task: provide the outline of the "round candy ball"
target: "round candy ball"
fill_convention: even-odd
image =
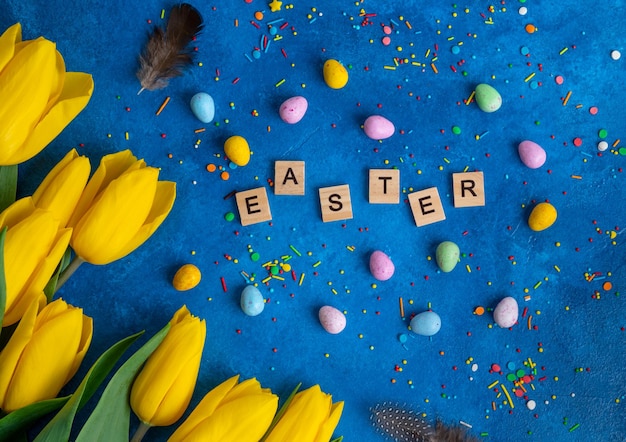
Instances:
[[[535,206],[532,210],[528,220],[528,224],[531,230],[536,231],[542,231],[552,226],[557,218],[557,211],[555,207],[551,204],[546,202],[541,202]]]

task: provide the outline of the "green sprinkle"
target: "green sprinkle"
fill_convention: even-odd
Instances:
[[[234,220],[235,218],[235,217],[234,213],[230,212],[229,212],[225,214],[224,217],[225,220],[230,222]]]

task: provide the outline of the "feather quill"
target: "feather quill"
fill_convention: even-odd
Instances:
[[[373,424],[381,434],[396,442],[477,442],[480,440],[467,434],[464,428],[456,426],[449,426],[438,420],[435,429],[423,419],[419,414],[412,410],[394,404],[386,403],[382,403],[371,409],[371,419]]]
[[[202,16],[194,7],[186,3],[183,3],[172,7],[165,30],[160,27],[155,27],[146,44],[143,51],[139,57],[139,67],[136,74],[142,86],[138,94],[145,90],[152,90],[161,89],[169,85],[169,79],[182,75],[184,69],[193,63],[193,52],[187,47],[203,28]]]

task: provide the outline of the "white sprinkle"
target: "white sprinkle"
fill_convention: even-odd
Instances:
[[[620,51],[616,50],[612,50],[610,55],[613,60],[619,60],[621,58],[621,54]]]
[[[527,408],[532,411],[533,410],[536,408],[536,402],[533,400],[528,400],[526,404]]]

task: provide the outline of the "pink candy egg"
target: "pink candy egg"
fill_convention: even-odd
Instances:
[[[346,318],[344,314],[340,311],[334,307],[326,305],[320,308],[318,315],[321,324],[325,331],[331,334],[337,334],[344,330],[346,325]]]
[[[395,127],[393,123],[384,117],[379,115],[374,115],[367,118],[364,123],[364,130],[366,135],[370,138],[376,140],[380,140],[388,138],[392,136],[395,131]]]
[[[294,124],[298,122],[302,119],[306,112],[308,108],[308,102],[304,97],[300,96],[295,96],[284,101],[281,105],[279,111],[280,116],[283,121],[289,124]]]
[[[369,264],[371,273],[374,278],[380,281],[385,281],[389,279],[393,276],[395,270],[395,266],[391,260],[384,252],[380,251],[374,251],[370,257]]]
[[[525,140],[520,143],[518,147],[518,152],[521,160],[523,164],[532,169],[536,169],[540,167],[545,163],[546,159],[546,153],[544,149],[539,145],[533,141]]]
[[[517,301],[512,297],[505,297],[498,303],[493,312],[494,321],[502,328],[508,328],[513,326],[518,321],[519,309]]]

